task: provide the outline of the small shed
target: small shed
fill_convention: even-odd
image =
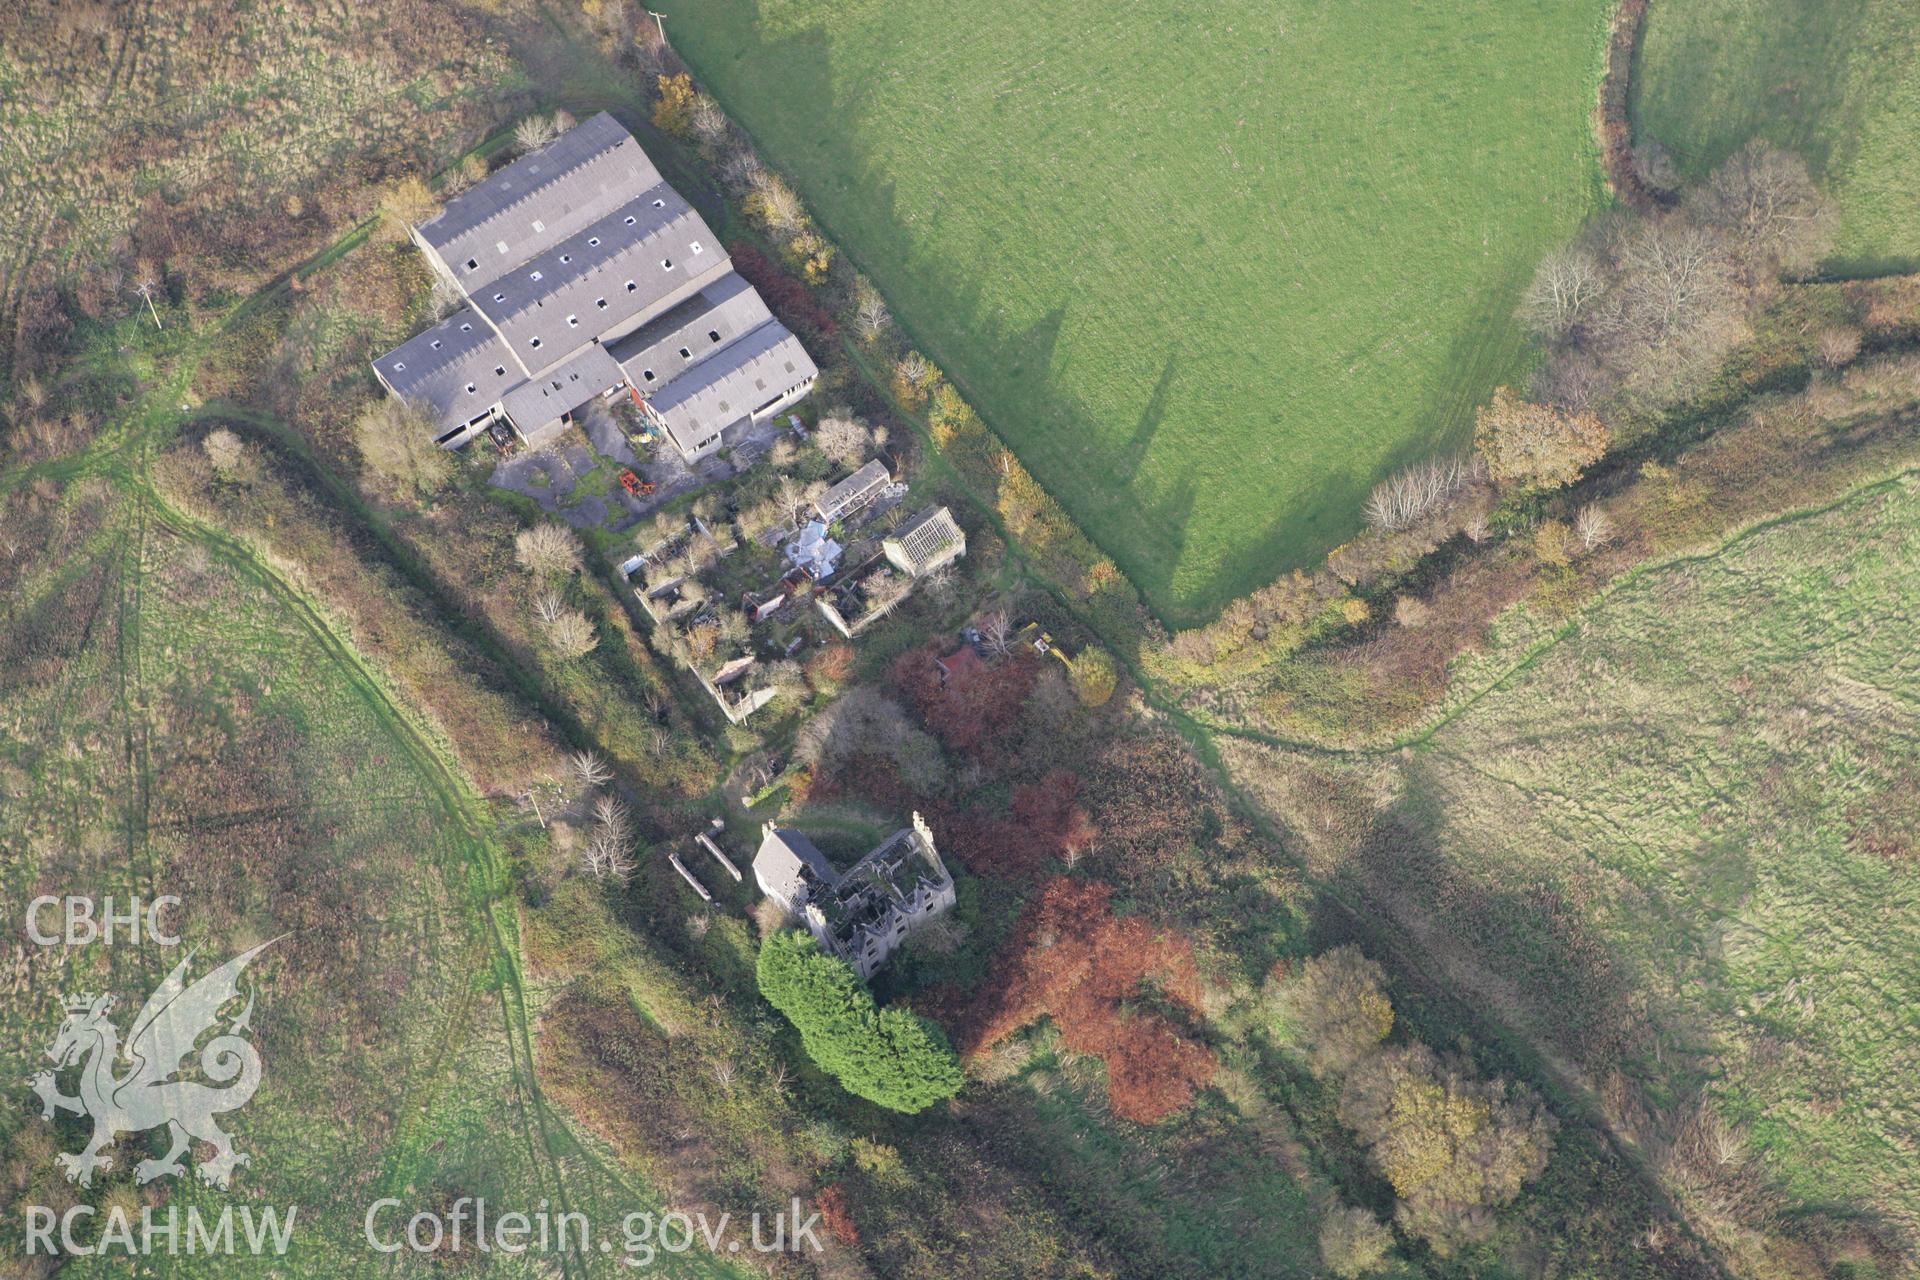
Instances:
[[[981,670],[984,665],[977,650],[970,644],[965,644],[954,653],[934,659],[942,684],[964,686],[970,678]]]
[[[717,686],[724,685],[738,678],[754,665],[754,658],[750,655],[743,655],[727,662],[714,675],[712,683]]]

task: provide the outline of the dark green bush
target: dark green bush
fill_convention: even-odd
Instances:
[[[963,1079],[955,1056],[940,1027],[902,1007],[876,1008],[870,993],[847,964],[821,950],[809,934],[787,929],[768,938],[758,955],[757,974],[760,993],[799,1030],[805,1049],[816,1064],[855,1095],[897,1111],[914,1114],[957,1092]]]

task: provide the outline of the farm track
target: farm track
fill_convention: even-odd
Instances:
[[[467,882],[451,886],[479,914],[475,971],[497,975],[497,1000],[520,1102],[517,1127],[544,1192],[558,1212],[573,1208],[573,1199],[557,1148],[555,1125],[538,1083],[515,929],[499,915],[497,897],[505,877],[489,834],[491,822],[483,803],[347,639],[336,632],[324,613],[240,539],[169,505],[145,477],[152,444],[175,430],[183,416],[163,407],[173,388],[161,386],[126,433],[107,436],[84,455],[14,471],[0,480],[0,493],[43,473],[71,483],[96,476],[112,484],[131,505],[114,562],[111,608],[118,626],[112,668],[120,730],[118,755],[127,774],[122,821],[122,859],[129,882],[145,897],[164,891],[157,882],[151,842],[152,778],[142,630],[143,600],[150,539],[160,530],[194,542],[269,596],[304,631],[404,753],[456,835],[463,866],[449,870]],[[470,991],[446,1023],[438,1059],[445,1060],[461,1039],[461,1018],[481,997]],[[118,949],[141,957],[141,978],[153,986],[161,976],[148,962],[149,949]],[[587,1264],[569,1255],[561,1259],[563,1275],[588,1275]],[[359,228],[321,257],[329,261],[365,232]],[[423,1099],[409,1096],[395,1111],[415,1115]],[[200,342],[204,343],[238,318],[232,314]],[[67,701],[78,694],[80,681],[68,680]],[[99,609],[84,628],[90,638]],[[285,288],[284,276],[267,289]],[[425,1078],[439,1073],[439,1060]]]
[[[363,243],[372,225],[369,219],[243,300],[192,340],[175,376],[148,387],[144,403],[129,412],[122,430],[104,432],[82,453],[0,474],[0,495],[43,475],[70,484],[97,477],[113,485],[132,506],[114,563],[113,601],[95,610],[111,607],[120,628],[113,666],[121,727],[119,756],[130,775],[122,838],[126,870],[147,896],[157,892],[150,834],[179,824],[153,821],[148,717],[141,631],[142,602],[150,541],[159,531],[192,542],[261,590],[311,639],[408,759],[455,834],[465,883],[452,886],[478,916],[473,972],[491,974],[518,1100],[514,1126],[554,1213],[578,1208],[570,1164],[643,1201],[659,1197],[575,1141],[543,1095],[537,1075],[529,1002],[521,967],[517,921],[502,894],[506,876],[491,835],[493,819],[444,746],[412,714],[321,605],[279,574],[247,541],[171,505],[146,476],[155,449],[188,423],[230,413],[296,451],[348,517],[361,523],[402,573],[443,608],[447,602],[372,515],[285,426],[237,406],[179,407],[192,365],[212,342],[288,290],[293,277],[322,269]],[[459,1046],[463,1021],[486,997],[478,984],[446,1018],[436,1057],[422,1077],[433,1080]],[[600,1273],[591,1256],[559,1256],[559,1273],[570,1278]],[[732,1275],[725,1260],[675,1260],[688,1273]],[[396,1114],[418,1114],[427,1097],[407,1096],[396,1107]],[[520,680],[509,655],[495,646],[486,646]],[[226,814],[227,824],[252,820],[250,814]],[[435,1082],[436,1095],[453,1082]]]
[[[553,1142],[552,1124],[534,1072],[532,1045],[521,984],[517,941],[502,925],[494,900],[503,875],[488,833],[489,821],[480,801],[351,644],[334,630],[322,611],[268,565],[243,540],[168,505],[141,476],[119,471],[113,479],[134,498],[137,513],[130,543],[141,549],[153,525],[196,543],[275,600],[282,614],[296,621],[403,752],[454,830],[469,884],[456,888],[478,914],[485,953],[474,968],[500,975],[499,1006],[522,1105],[515,1122],[549,1198],[559,1212],[572,1208],[572,1199]],[[131,712],[126,735],[129,767],[134,770],[136,809],[129,824],[129,860],[151,883],[153,867],[146,842],[149,795],[145,719],[138,694],[140,673],[138,633],[139,575],[136,569],[122,603],[122,616],[136,638],[123,646],[124,702]],[[460,1040],[462,1016],[475,1005],[479,993],[468,992],[446,1021],[438,1056],[423,1076],[434,1080]],[[395,1109],[399,1115],[423,1111],[426,1099],[406,1096]],[[564,1275],[586,1274],[576,1259],[563,1260]],[[435,1082],[434,1093],[451,1082]]]

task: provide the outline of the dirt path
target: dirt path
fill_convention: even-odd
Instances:
[[[152,456],[199,413],[183,406],[196,365],[227,330],[286,289],[291,277],[325,267],[364,241],[368,226],[361,224],[298,267],[278,277],[169,355],[166,376],[149,382],[140,401],[81,453],[0,473],[0,495],[43,475],[70,484],[98,477],[128,495],[132,517],[117,562],[115,595],[108,604],[120,619],[115,676],[123,729],[120,747],[129,776],[123,854],[130,877],[151,887],[155,874],[147,838],[151,772],[141,635],[142,592],[148,543],[158,529],[191,541],[253,585],[309,637],[390,736],[427,788],[466,869],[450,886],[478,918],[486,945],[473,970],[499,980],[493,984],[516,1088],[516,1113],[508,1119],[523,1142],[542,1193],[559,1213],[575,1208],[576,1167],[641,1204],[660,1204],[663,1198],[573,1140],[570,1123],[545,1100],[538,1079],[518,926],[505,866],[492,836],[493,816],[458,766],[321,607],[258,555],[249,542],[171,505],[146,476]],[[673,1257],[671,1274],[726,1276],[738,1274],[726,1261],[703,1253]],[[457,1085],[432,1066],[423,1072],[431,1093],[402,1099],[397,1114],[422,1115],[433,1094]],[[615,1274],[618,1261],[569,1255],[557,1258],[562,1275]],[[459,1007],[440,1041],[442,1058],[457,1044],[459,1015],[476,1007],[471,999]]]

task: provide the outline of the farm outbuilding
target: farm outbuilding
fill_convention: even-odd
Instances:
[[[410,231],[411,239],[439,274],[458,289],[465,303],[445,320],[372,362],[375,375],[390,393],[422,407],[433,419],[436,442],[456,449],[502,419],[534,445],[552,438],[592,399],[626,390],[689,462],[719,450],[729,429],[757,422],[794,404],[811,390],[819,371],[796,338],[774,318],[756,291],[738,274],[702,216],[665,182],[632,135],[604,112],[480,182]]]

